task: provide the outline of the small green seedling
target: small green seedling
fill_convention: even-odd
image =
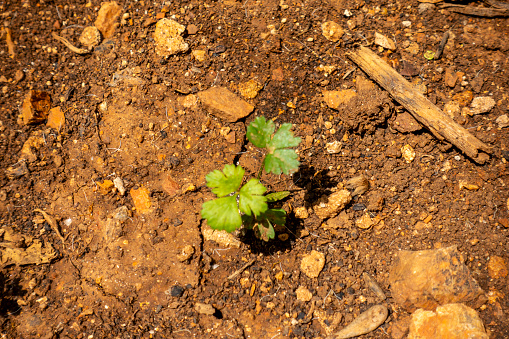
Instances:
[[[245,170],[241,167],[229,164],[224,166],[223,171],[215,170],[206,175],[207,185],[218,198],[203,203],[201,212],[202,218],[207,220],[208,225],[212,228],[231,232],[239,228],[243,225],[249,229],[253,229],[256,236],[266,241],[275,237],[274,225],[284,225],[286,220],[286,212],[282,209],[268,209],[268,203],[284,199],[291,193],[287,191],[276,192],[265,195],[267,189],[259,180],[263,168],[267,173],[280,174],[290,174],[296,171],[299,165],[298,156],[291,147],[297,147],[301,141],[299,137],[294,137],[291,131],[292,124],[288,123],[283,124],[274,134],[275,126],[273,121],[258,116],[247,128],[247,138],[254,146],[266,149],[266,154],[257,178],[251,178],[243,186]]]

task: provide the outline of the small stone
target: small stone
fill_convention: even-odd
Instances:
[[[113,219],[117,220],[121,222],[125,222],[131,215],[130,216],[130,212],[127,206],[121,206],[113,211],[112,215]]]
[[[238,88],[241,95],[246,98],[249,99],[253,99],[257,96],[259,91],[263,88],[263,84],[254,79],[252,79],[248,81],[240,84]]]
[[[216,311],[216,309],[210,304],[206,304],[197,302],[194,307],[195,311],[201,314],[209,315],[213,315]]]
[[[193,35],[197,33],[198,31],[198,27],[196,25],[192,24],[191,24],[187,26],[187,31],[189,35]]]
[[[121,178],[120,177],[116,177],[113,181],[114,186],[122,196],[125,194],[125,190],[123,182]]]
[[[190,46],[186,43],[181,35],[185,30],[185,26],[182,25],[171,19],[163,18],[157,22],[156,27],[154,34],[154,39],[156,46],[156,53],[160,56],[166,57],[168,56],[187,51]]]
[[[508,268],[507,264],[503,258],[498,256],[491,256],[489,261],[488,264],[488,272],[490,277],[494,279],[503,278],[505,278],[508,274]]]
[[[232,131],[230,132],[226,135],[224,137],[227,142],[231,144],[234,144],[236,141],[236,135],[235,131]]]
[[[422,129],[422,125],[413,118],[413,116],[407,112],[403,112],[403,113],[398,114],[394,122],[393,127],[400,132],[405,133],[409,133],[417,131],[421,129]]]
[[[412,314],[409,329],[409,333],[407,339],[432,339],[436,338],[447,339],[474,338],[479,339],[487,339],[489,338],[485,330],[481,319],[475,310],[463,304],[455,303],[438,306],[435,311],[430,311],[419,309]]]
[[[43,146],[45,142],[43,137],[38,134],[36,134],[31,136],[24,143],[20,153],[21,153],[20,159],[22,159],[26,160],[30,163],[34,163],[37,159],[37,152],[34,151],[41,149],[42,144]]]
[[[98,15],[94,23],[94,27],[98,28],[104,38],[110,38],[114,33],[119,24],[116,22],[120,15],[122,11],[122,7],[118,5],[115,1],[107,2],[102,4],[99,10]]]
[[[453,100],[457,101],[460,105],[461,106],[468,106],[472,101],[473,97],[473,93],[470,91],[465,91],[458,93],[453,96]]]
[[[419,3],[418,10],[419,14],[421,14],[427,11],[431,11],[436,8],[436,5],[435,5],[431,3]]]
[[[479,93],[481,90],[483,86],[484,82],[484,78],[482,76],[478,76],[476,77],[470,81],[470,83],[474,91],[474,92]]]
[[[401,152],[403,157],[407,163],[411,163],[415,158],[416,155],[414,150],[408,143],[401,148]]]
[[[377,45],[386,49],[393,50],[397,49],[396,48],[394,41],[381,34],[377,32],[375,32],[375,42],[374,40],[375,45]]]
[[[331,194],[330,196],[322,196],[313,207],[314,212],[319,218],[323,219],[327,219],[336,216],[339,212],[345,208],[347,204],[351,201],[352,197],[351,193],[347,190],[341,190]]]
[[[390,289],[395,302],[403,308],[411,312],[418,308],[431,310],[440,304],[475,301],[483,292],[476,281],[472,277],[467,267],[464,263],[464,259],[455,246],[433,250],[411,251],[399,251],[395,259],[389,274]]]
[[[339,41],[343,35],[344,31],[340,25],[333,21],[330,21],[323,23],[321,27],[322,29],[322,33],[325,37],[327,39],[330,41],[335,42]]]
[[[336,110],[342,105],[346,105],[353,97],[357,96],[357,92],[351,88],[346,90],[332,91],[324,91],[322,92],[324,100],[328,107]]]
[[[173,297],[180,297],[182,296],[184,292],[184,288],[178,285],[175,285],[171,287],[170,294]]]
[[[180,193],[180,185],[173,179],[169,173],[162,173],[160,177],[160,181],[159,183],[164,192],[165,192],[170,196],[168,197],[173,197]]]
[[[375,305],[366,311],[362,313],[356,318],[348,325],[331,336],[335,339],[345,339],[355,337],[372,332],[382,324],[384,323],[388,316],[388,310],[386,306],[382,305]]]
[[[22,81],[24,77],[24,72],[21,70],[17,70],[15,74],[15,81],[18,82]]]
[[[194,50],[191,52],[194,58],[199,62],[203,62],[207,60],[207,54],[205,50]]]
[[[17,122],[23,125],[42,123],[47,117],[51,106],[51,98],[49,93],[42,91],[30,90],[24,100],[22,105],[21,114],[22,120]]]
[[[499,129],[500,128],[504,128],[509,126],[509,118],[507,114],[505,114],[500,116],[494,121],[498,124]]]
[[[227,89],[222,87],[213,87],[205,91],[198,93],[198,96],[203,105],[209,109],[211,114],[229,122],[234,122],[249,115],[254,109],[254,106],[241,99]]]
[[[177,256],[177,259],[181,262],[185,262],[189,260],[193,255],[195,252],[195,250],[193,246],[191,245],[186,245],[182,250]]]
[[[65,118],[64,113],[59,106],[51,109],[49,111],[48,119],[46,125],[47,126],[54,129],[58,131],[62,130],[61,129],[65,124]]]
[[[98,28],[94,26],[87,26],[83,31],[79,39],[79,42],[83,45],[90,49],[100,44],[101,38],[101,34]]]
[[[420,47],[418,43],[416,42],[411,42],[409,46],[405,49],[408,53],[415,55],[419,54],[420,50]],[[417,72],[420,70],[416,69]],[[420,73],[415,74],[416,75]]]
[[[340,152],[342,147],[342,142],[336,140],[332,142],[326,144],[325,148],[326,148],[327,153],[332,154],[336,154]]]
[[[131,189],[130,192],[132,198],[135,206],[138,213],[144,214],[150,212],[152,206],[152,202],[150,198],[150,191],[146,188],[142,186],[138,189]]]
[[[300,207],[295,208],[294,213],[296,218],[303,219],[307,219],[309,216],[309,214],[306,207],[302,206]]]
[[[96,184],[100,189],[101,194],[104,195],[108,194],[114,186],[113,182],[110,180],[105,180],[101,183],[102,182],[96,182]]]
[[[355,225],[356,223],[356,226],[362,229],[369,229],[374,223],[372,219],[368,213],[365,213],[363,216],[356,220]]]
[[[460,105],[457,101],[453,100],[450,101],[444,105],[444,109],[443,110],[446,114],[452,118],[456,118],[456,117],[460,116]]]
[[[480,114],[489,112],[496,104],[495,100],[491,97],[477,97],[472,100],[470,107],[471,107],[469,114],[472,115]]]
[[[303,286],[299,286],[295,292],[296,294],[297,299],[304,302],[307,302],[311,300],[313,296],[312,294],[307,288]]]
[[[452,70],[453,69],[447,68],[445,72],[445,76],[444,78],[446,85],[452,88],[455,87],[456,82],[458,78],[457,73]]]
[[[231,247],[240,248],[241,244],[240,240],[236,239],[233,235],[229,233],[224,230],[217,230],[211,229],[207,224],[202,227],[202,233],[204,240],[209,240],[214,241],[218,244],[223,247]]]
[[[300,267],[303,273],[310,278],[317,278],[322,270],[325,264],[325,258],[324,254],[313,250],[310,254],[303,257]]]
[[[411,21],[402,21],[402,25],[407,28],[410,28],[412,24]]]
[[[185,108],[194,108],[197,106],[198,100],[197,96],[193,94],[190,94],[183,97],[179,97],[178,100],[179,103]]]

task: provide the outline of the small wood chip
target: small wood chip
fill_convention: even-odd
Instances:
[[[78,48],[73,45],[66,39],[60,36],[53,32],[52,31],[52,36],[57,40],[61,42],[72,51],[78,54],[86,54],[91,52],[91,49],[82,49]]]

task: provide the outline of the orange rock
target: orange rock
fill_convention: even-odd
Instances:
[[[346,89],[348,90],[332,91],[323,91],[324,102],[328,105],[327,106],[333,109],[337,109],[342,105],[344,105],[348,103],[351,99],[357,95],[357,93],[352,89]]]
[[[142,186],[138,189],[131,189],[130,192],[132,198],[136,209],[139,213],[143,214],[147,213],[151,211],[152,202],[150,198],[150,191],[146,188]]]
[[[169,174],[165,173],[161,174],[161,179],[160,184],[162,189],[171,197],[173,197],[178,194],[180,190],[180,186],[179,185]]]
[[[439,305],[448,303],[476,301],[483,292],[476,281],[472,278],[463,258],[455,246],[433,250],[413,251],[399,251],[390,272],[389,278],[393,299],[402,307],[411,312],[418,308],[431,310]]]
[[[47,117],[49,111],[51,107],[51,98],[49,93],[42,91],[30,90],[24,100],[22,107],[22,120],[17,122],[23,125],[42,123]]]
[[[460,105],[461,106],[467,106],[472,102],[473,98],[473,92],[471,91],[465,91],[458,93],[453,96],[453,100],[457,101]]]
[[[59,106],[52,108],[49,112],[48,119],[46,125],[49,127],[59,131],[65,124],[65,117],[64,113]]]
[[[489,339],[482,322],[475,310],[462,304],[447,304],[442,306],[438,306],[435,312],[419,309],[414,312],[411,317],[411,322],[409,328],[409,334],[407,339],[433,339],[437,338],[446,339],[459,339],[466,338]]]
[[[98,13],[98,15],[93,25],[98,28],[104,38],[108,38],[112,36],[118,24],[117,20],[121,14],[122,8],[115,1],[103,3]]]
[[[502,257],[496,256],[491,256],[489,261],[488,264],[488,272],[490,277],[495,279],[502,278],[506,277],[507,276],[509,272],[508,271],[507,265],[505,261]]]
[[[455,85],[457,81],[458,78],[457,75],[452,69],[448,68],[445,72],[445,76],[444,78],[446,85],[452,88],[456,86]]]
[[[209,109],[210,113],[220,118],[229,122],[234,122],[250,114],[254,110],[254,106],[243,100],[227,89],[223,87],[213,87],[205,91],[198,93],[198,96],[203,105]]]
[[[114,185],[114,184],[112,181],[108,180],[104,180],[103,184],[98,182],[97,184],[100,188],[100,191],[102,195],[104,195],[108,194]]]

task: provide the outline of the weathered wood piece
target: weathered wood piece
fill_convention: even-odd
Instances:
[[[442,9],[446,9],[452,12],[468,15],[482,17],[505,17],[509,16],[509,9],[492,8],[476,7],[472,6],[458,5],[445,3],[438,6]]]
[[[479,140],[458,124],[427,99],[424,95],[419,92],[402,76],[368,48],[364,47],[360,47],[360,49],[347,53],[348,57],[353,61],[382,87],[390,93],[392,97],[407,109],[414,117],[418,121],[429,129],[434,135],[440,139],[445,139],[465,153],[469,157],[476,162],[481,164],[488,160],[489,156],[485,153],[491,153],[491,148]]]
[[[495,0],[484,0],[484,2],[496,8],[502,9],[506,9],[509,10],[509,3],[504,2]]]

